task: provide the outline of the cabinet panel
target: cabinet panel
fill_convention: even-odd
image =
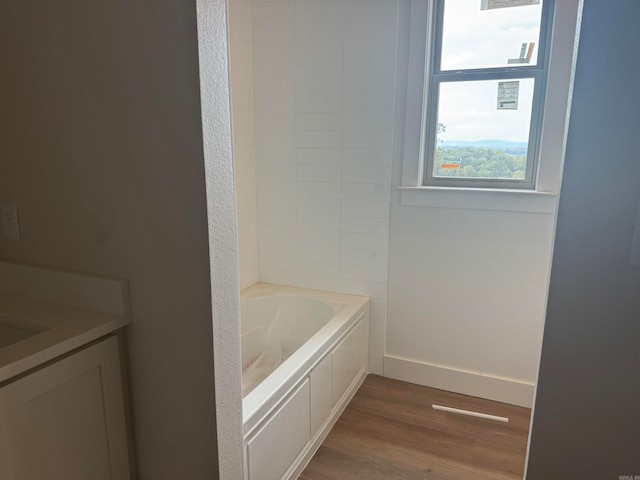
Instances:
[[[331,355],[327,355],[313,370],[310,376],[311,400],[311,438],[315,435],[330,416],[332,407],[332,368]]]
[[[357,375],[362,369],[366,360],[367,336],[368,332],[364,321],[360,320],[358,324],[344,339],[332,354],[332,405],[335,406]]]
[[[279,480],[308,442],[310,437],[309,407],[310,399],[309,379],[307,379],[292,395],[280,409],[273,414],[266,424],[248,443],[247,449],[250,480]]]
[[[13,382],[0,389],[0,478],[8,480],[31,480],[35,479],[60,480],[125,480],[129,478],[128,456],[117,339],[112,337]]]

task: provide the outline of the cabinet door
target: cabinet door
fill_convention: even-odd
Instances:
[[[130,478],[117,338],[111,337],[0,388],[0,478],[4,480],[125,480]]]

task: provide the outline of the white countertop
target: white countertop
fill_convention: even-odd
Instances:
[[[0,348],[0,384],[31,369],[113,332],[129,323],[125,316],[100,312],[3,292],[0,292],[0,317],[6,317],[34,325],[44,330],[30,337],[4,347]]]
[[[127,280],[82,273],[62,271],[0,261],[0,334],[4,335],[0,340],[0,384],[12,378],[113,332],[130,323]],[[22,334],[28,331],[37,332],[26,338]]]

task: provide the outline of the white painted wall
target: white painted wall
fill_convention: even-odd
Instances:
[[[0,238],[0,259],[129,279],[133,323],[127,330],[138,468],[140,479],[217,479],[217,461],[212,318],[203,142],[200,107],[195,3],[160,0],[32,1],[7,0],[0,3],[0,63],[4,66],[0,80],[0,159],[0,201],[18,204],[23,239],[17,243]],[[207,140],[220,155],[215,161],[222,162],[229,133],[228,108],[210,120],[220,127]],[[224,2],[212,0],[208,3],[224,13]],[[225,36],[224,23],[214,23],[218,35]],[[235,233],[216,229],[216,240]],[[233,195],[233,181],[224,195]],[[219,242],[219,250],[229,243]]]
[[[381,374],[385,323],[394,96],[398,2],[394,0],[253,0],[253,57],[258,205],[260,281],[366,295],[373,298],[370,344],[370,370]]]
[[[251,0],[228,0],[229,49],[233,137],[233,150],[238,218],[238,237],[240,268],[240,287],[244,289],[258,281],[258,248],[256,182],[254,119],[253,68],[252,33]]]
[[[541,343],[554,225],[554,197],[550,195],[467,193],[436,190],[403,192],[393,188],[391,207],[388,313],[384,370],[386,376],[439,388],[526,406],[531,406]],[[421,52],[409,51],[410,28],[424,21],[423,16],[410,14],[411,3],[415,11],[425,11],[425,2],[403,2],[400,26],[399,99],[405,99],[404,87],[408,84],[407,111],[399,107],[396,116],[397,138],[406,140],[396,142],[393,170],[393,186],[417,184],[417,161],[420,130],[422,70],[414,65],[424,59],[424,41]],[[554,70],[548,96],[554,105],[566,105],[575,23],[576,1],[559,5],[557,40],[561,43],[552,56],[552,64],[560,66]],[[556,193],[562,155],[564,108],[553,111],[550,106],[545,123],[550,129],[544,136],[544,157],[539,186],[546,192]],[[403,202],[403,194],[411,201]]]

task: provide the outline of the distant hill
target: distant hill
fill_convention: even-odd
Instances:
[[[463,141],[451,140],[443,141],[438,143],[438,148],[448,150],[467,148],[482,148],[502,151],[511,155],[526,155],[528,150],[528,142],[519,142],[495,139],[486,139],[488,140],[468,141]]]
[[[502,149],[506,148],[513,149],[527,149],[528,143],[526,142],[518,142],[495,139],[486,139],[488,140],[468,141],[464,141],[450,140],[439,142],[439,146],[442,148],[476,147],[480,147],[498,149]]]

